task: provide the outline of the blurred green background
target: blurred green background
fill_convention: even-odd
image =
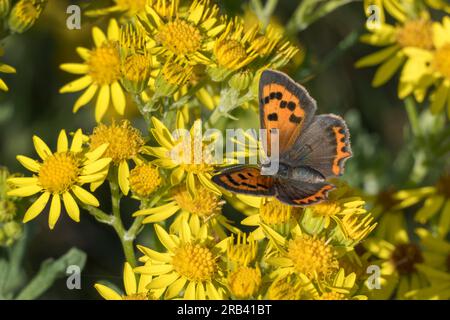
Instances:
[[[338,9],[322,18],[300,33],[293,34],[304,47],[306,54],[305,62],[290,75],[304,84],[318,103],[320,113],[333,112],[344,116],[350,127],[354,156],[348,163],[345,179],[352,185],[360,187],[371,193],[393,186],[411,187],[431,181],[442,171],[443,163],[437,162],[426,148],[434,143],[441,143],[440,138],[430,133],[430,139],[420,152],[425,153],[425,169],[417,169],[417,153],[410,151],[419,149],[417,142],[409,136],[407,115],[402,101],[397,98],[397,81],[393,80],[383,87],[375,89],[370,86],[374,69],[354,69],[354,62],[374,50],[358,42],[358,36],[364,32],[365,17],[361,1],[355,1]],[[63,0],[50,0],[41,18],[33,28],[25,34],[9,37],[4,41],[5,53],[2,61],[17,68],[17,75],[1,75],[10,88],[10,92],[0,94],[0,165],[6,166],[13,172],[25,172],[14,158],[19,154],[35,157],[31,136],[36,134],[53,147],[60,129],[71,131],[81,128],[90,133],[94,125],[93,108],[85,107],[75,115],[70,111],[78,94],[58,94],[59,88],[75,77],[59,70],[60,63],[80,61],[74,49],[78,46],[91,47],[91,28],[94,24],[94,19],[82,18],[82,30],[70,30],[66,28],[67,6],[78,2]],[[30,240],[26,263],[27,273],[34,274],[39,268],[41,262],[49,257],[58,257],[74,245],[88,254],[87,264],[82,276],[82,290],[67,290],[64,278],[58,281],[42,298],[56,298],[71,299],[85,298],[99,299],[98,295],[93,287],[94,282],[104,279],[121,286],[123,259],[119,241],[108,227],[95,222],[91,216],[84,214],[79,224],[73,223],[63,214],[54,231],[48,231],[46,214],[42,214],[29,226]],[[280,0],[275,15],[280,22],[287,21],[297,6],[299,1]],[[246,1],[223,0],[217,2],[222,10],[241,14]],[[425,114],[420,117],[423,126],[433,128],[436,124]],[[100,190],[99,194],[106,211],[109,200],[105,190]],[[138,203],[129,201],[123,205],[131,207],[124,212],[130,212]],[[95,24],[105,25],[108,19],[95,20]],[[127,115],[131,120],[136,111],[131,108]],[[78,1],[82,7],[88,5],[88,1]],[[144,130],[144,124],[138,121],[136,125]]]

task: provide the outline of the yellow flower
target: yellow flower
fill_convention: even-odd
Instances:
[[[335,275],[332,281],[328,284],[323,284],[316,289],[318,289],[314,295],[314,300],[368,300],[367,296],[361,295],[354,295],[358,288],[356,284],[356,273],[351,273],[345,276],[345,270],[341,268]]]
[[[153,126],[151,132],[160,147],[145,147],[143,152],[157,158],[152,163],[159,167],[171,170],[170,181],[172,185],[176,185],[181,182],[185,181],[188,192],[192,195],[196,195],[199,184],[220,196],[221,192],[214,184],[211,180],[212,175],[215,171],[216,165],[204,137],[202,135],[202,124],[200,120],[195,121],[190,131],[185,131],[186,134],[172,135],[167,127],[161,121],[154,117],[151,118]],[[184,123],[181,121],[177,121],[177,129],[184,129]]]
[[[105,15],[113,14],[119,12],[123,14],[126,18],[132,18],[136,15],[141,13],[145,11],[145,7],[148,1],[146,0],[114,0],[115,4],[112,6],[105,8],[89,10],[85,14],[90,17],[95,17]]]
[[[95,110],[95,120],[100,123],[108,108],[111,100],[116,111],[123,116],[126,105],[126,98],[120,82],[121,76],[121,62],[118,48],[119,34],[120,33],[118,24],[116,20],[112,19],[109,24],[106,36],[102,30],[97,27],[92,28],[92,34],[95,44],[95,48],[91,50],[81,47],[77,48],[77,52],[84,61],[84,63],[66,63],[61,65],[60,68],[65,71],[74,74],[80,74],[84,76],[66,85],[60,89],[60,93],[77,92],[86,89],[84,93],[80,96],[73,107],[73,111],[76,112],[91,101],[98,92]]]
[[[152,52],[167,59],[173,59],[190,64],[210,64],[210,55],[215,37],[225,28],[225,26],[219,16],[219,8],[215,5],[211,5],[210,0],[194,0],[188,8],[180,8],[179,4],[179,0],[172,0],[168,6],[165,0],[158,0],[146,7],[146,15],[141,18],[140,22],[147,32],[147,35],[153,45]]]
[[[412,49],[429,50],[434,48],[433,38],[434,34],[433,25],[427,12],[422,12],[416,16],[404,16],[394,15],[399,24],[395,26],[385,23],[383,20],[379,26],[368,31],[372,32],[362,36],[361,41],[370,45],[384,48],[359,60],[355,66],[359,68],[379,65],[371,85],[378,87],[384,84],[393,77],[396,72],[402,68],[402,73],[398,89],[398,94],[399,98],[403,98],[409,95],[412,91],[412,83],[418,83],[418,78],[411,79],[411,72],[415,65],[412,61],[409,61],[407,52]],[[396,6],[404,6],[403,2],[402,4]]]
[[[152,280],[152,276],[146,275],[136,275],[133,270],[130,264],[127,261],[124,266],[123,273],[123,284],[124,282],[125,293],[121,294],[110,288],[97,282],[94,286],[95,288],[102,297],[107,300],[154,300],[159,299],[161,293],[153,290],[148,290],[147,286]]]
[[[408,48],[405,52],[409,59],[409,68],[404,71],[406,84],[409,86],[409,92],[414,92],[416,99],[421,103],[424,99],[428,91],[432,89],[430,111],[435,114],[441,112],[447,105],[447,113],[450,119],[450,98],[449,100],[450,89],[450,17],[446,16],[441,23],[436,22],[432,24],[433,32],[433,38],[432,36],[434,50],[426,50],[419,48]]]
[[[259,208],[259,212],[251,215],[241,221],[241,224],[248,226],[253,226],[257,227],[250,235],[251,239],[258,240],[264,239],[267,235],[266,232],[268,227],[275,230],[285,236],[287,236],[291,233],[292,229],[298,228],[298,224],[297,220],[303,211],[302,208],[290,206],[280,202],[276,199],[265,199],[267,198],[257,199],[255,203],[251,201],[253,197],[240,197],[250,205],[256,206]]]
[[[371,289],[365,288],[369,297],[373,299],[388,299],[393,296],[397,299],[406,299],[405,294],[410,291],[422,288],[429,284],[425,273],[422,272],[416,267],[424,261],[424,257],[422,249],[416,244],[410,241],[408,236],[405,230],[397,230],[398,234],[396,238],[396,242],[392,243],[386,241],[378,238],[369,238],[363,244],[366,249],[374,255],[375,259],[371,263],[380,267],[381,277],[379,281],[380,287]]]
[[[3,73],[11,74],[12,73],[16,73],[16,69],[13,67],[6,64],[0,63],[0,72]],[[0,90],[6,91],[6,93],[9,89],[4,80],[0,78]]]
[[[443,238],[448,234],[450,227],[450,174],[444,174],[438,181],[435,186],[425,187],[409,190],[405,190],[399,195],[405,198],[417,197],[420,200],[424,200],[424,205],[415,213],[415,220],[423,225],[434,218],[436,221],[438,235]]]
[[[37,161],[22,155],[17,156],[17,160],[26,168],[36,174],[31,177],[12,178],[7,181],[18,188],[8,192],[9,196],[27,197],[40,193],[39,198],[29,207],[24,216],[23,222],[25,223],[37,217],[44,209],[49,201],[51,202],[48,222],[49,228],[53,229],[60,216],[61,210],[61,199],[70,218],[77,222],[81,219],[78,205],[73,196],[83,203],[94,206],[98,206],[99,202],[92,194],[82,188],[82,184],[99,182],[105,178],[104,169],[111,162],[111,158],[102,158],[107,145],[100,145],[95,149],[87,153],[82,150],[83,137],[81,129],[75,133],[70,149],[67,136],[64,130],[60,132],[57,145],[57,150],[54,154],[44,141],[37,136],[33,136],[34,147],[42,161]]]
[[[192,300],[193,299],[224,299],[224,290],[220,283],[223,277],[223,267],[219,259],[221,249],[217,245],[213,245],[208,238],[208,233],[206,225],[200,226],[190,226],[184,221],[179,235],[169,234],[160,226],[155,224],[155,230],[159,240],[168,251],[164,253],[160,253],[148,248],[138,245],[138,249],[148,257],[153,264],[135,268],[136,272],[149,275],[156,276],[147,287],[149,289],[165,289],[164,298],[167,299],[178,297],[182,294],[184,299]]]
[[[257,267],[255,268],[243,266],[234,271],[229,273],[228,278],[228,287],[233,296],[239,299],[245,299],[250,298],[256,296],[261,286],[262,282],[261,270]]]
[[[292,273],[303,274],[310,279],[322,280],[326,279],[338,271],[339,267],[337,256],[337,252],[332,245],[321,238],[304,234],[298,235],[293,239],[285,242],[279,255],[268,258],[267,262],[277,268],[277,274],[286,275]]]
[[[235,236],[231,235],[228,239],[227,248],[227,255],[228,263],[235,268],[239,266],[246,266],[253,262],[256,258],[258,251],[258,242],[249,238],[246,234],[238,233],[236,241],[235,240]]]
[[[377,219],[378,225],[374,232],[374,236],[378,238],[383,239],[389,242],[395,242],[399,240],[395,238],[399,235],[398,230],[402,230],[406,229],[406,223],[405,214],[403,210],[419,202],[428,191],[427,189],[418,190],[415,192],[409,192],[405,190],[401,190],[399,191],[392,188],[388,188],[380,192],[374,197],[367,197],[368,199],[373,198],[371,201],[373,206],[371,212],[376,219]]]
[[[306,280],[302,277],[301,281],[298,276],[292,274],[287,276],[277,277],[273,280],[266,293],[266,299],[271,300],[312,300],[314,293],[315,288],[311,288],[312,284],[309,280],[305,281]]]
[[[219,196],[203,186],[199,185],[194,196],[188,193],[185,183],[172,188],[170,195],[160,206],[146,209],[142,209],[134,213],[133,216],[147,216],[143,221],[144,224],[165,221],[173,216],[176,216],[174,220],[170,226],[170,230],[174,232],[179,232],[182,226],[182,222],[186,221],[191,225],[196,225],[207,224],[214,230],[218,237],[222,239],[226,238],[225,228],[233,232],[238,232],[237,228],[231,225],[231,223],[226,217],[222,215],[222,207],[224,203]]]
[[[138,197],[142,199],[148,198],[157,188],[161,185],[162,181],[161,177],[157,168],[150,164],[143,163],[138,165],[130,171],[129,179],[130,187],[131,191]]]
[[[112,163],[114,167],[118,167],[118,182],[121,190],[124,195],[128,194],[130,187],[130,180],[129,182],[130,170],[128,161],[133,160],[136,164],[140,164],[142,160],[139,155],[145,142],[139,130],[131,126],[130,122],[127,120],[123,120],[119,125],[114,122],[109,126],[100,123],[93,131],[89,138],[90,142],[90,149],[93,150],[104,144],[109,144],[105,152],[105,156],[112,159]],[[95,184],[91,187],[95,190],[98,184]],[[108,167],[104,170],[108,173]]]
[[[417,228],[416,233],[420,239],[420,243],[423,249],[423,254],[424,264],[432,268],[445,272],[450,272],[450,242],[433,236],[429,231],[423,228]]]

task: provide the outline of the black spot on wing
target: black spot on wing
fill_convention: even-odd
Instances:
[[[294,111],[296,107],[296,104],[294,102],[290,101],[287,105],[287,107],[290,111]]]
[[[267,118],[268,118],[269,121],[278,121],[278,114],[276,113],[273,113],[269,114]]]
[[[289,118],[289,120],[290,122],[298,124],[301,123],[302,119],[302,117],[298,117],[293,114],[291,114]]]

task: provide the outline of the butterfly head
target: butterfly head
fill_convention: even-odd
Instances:
[[[282,178],[288,178],[289,176],[289,166],[274,160],[262,165],[261,168],[261,175],[271,176],[275,176],[275,175]]]

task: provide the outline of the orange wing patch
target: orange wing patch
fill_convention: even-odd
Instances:
[[[347,149],[345,129],[341,127],[337,126],[333,127],[332,128],[332,129],[336,138],[336,155],[334,158],[332,168],[333,174],[337,175],[336,176],[340,174],[342,170],[342,161],[343,161],[351,156],[351,154]]]
[[[267,148],[269,156],[270,154],[270,135],[271,129],[279,129],[279,152],[281,153],[289,149],[297,139],[299,137],[302,125],[305,119],[305,112],[301,105],[298,97],[291,92],[283,85],[275,83],[271,83],[264,86],[261,96],[261,108],[263,112],[263,119],[262,119],[264,126],[267,130]]]
[[[318,191],[314,194],[305,198],[301,199],[296,199],[292,200],[295,204],[300,205],[308,205],[316,203],[323,200],[326,200],[328,191],[332,190],[335,187],[331,185],[325,185]]]
[[[242,193],[265,196],[274,194],[274,190],[273,186],[274,182],[273,178],[266,176],[262,176],[259,169],[254,167],[239,167],[237,168],[233,168],[227,169],[220,174],[213,177],[213,181],[224,188],[231,191]]]

